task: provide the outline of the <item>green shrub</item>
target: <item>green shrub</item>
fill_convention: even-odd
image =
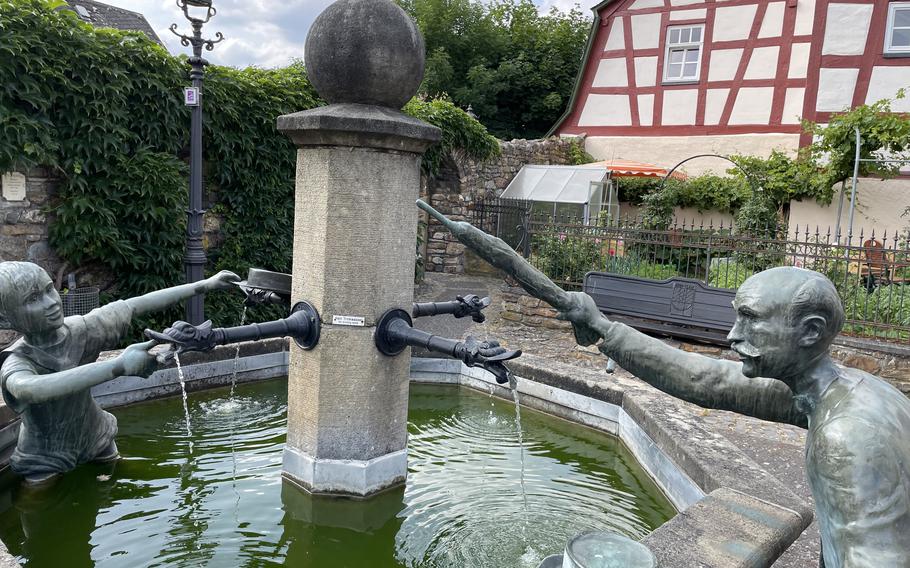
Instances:
[[[712,287],[732,289],[737,289],[747,279],[754,274],[750,265],[734,261],[712,263],[709,273],[707,284]]]
[[[552,280],[563,287],[576,288],[582,283],[585,274],[602,266],[603,258],[602,244],[599,239],[568,235],[564,233],[535,235],[532,241],[532,260],[534,265]]]

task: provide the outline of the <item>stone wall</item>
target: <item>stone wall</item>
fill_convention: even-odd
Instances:
[[[49,200],[56,192],[60,181],[48,170],[39,168],[23,172],[26,177],[26,195],[24,200],[9,201],[4,197],[0,197],[0,215],[3,221],[0,231],[0,260],[30,261],[39,264],[54,276],[62,264],[48,245],[48,217],[45,212]]]
[[[885,379],[910,397],[910,346],[901,345],[846,336],[840,336],[830,350],[832,357],[845,366],[857,368]],[[571,332],[571,325],[567,322],[556,319],[557,312],[548,304],[527,294],[522,288],[505,284],[501,287],[502,303],[501,319],[512,324]],[[708,356],[733,360],[740,360],[732,350],[720,346],[694,343],[672,339],[663,339],[670,345],[685,351],[700,353]],[[595,347],[579,347],[579,358],[599,358],[603,357]]]
[[[444,164],[438,176],[422,183],[421,197],[426,200],[435,208],[454,220],[471,222],[474,202],[478,199],[498,197],[522,167],[527,164],[566,165],[571,163],[571,150],[573,142],[568,139],[550,138],[538,140],[516,140],[500,143],[501,156],[485,163],[453,156]],[[465,273],[465,248],[434,220],[430,220],[426,230],[425,251],[425,269],[430,272]],[[427,217],[422,213],[421,220],[426,223]]]
[[[4,192],[4,196],[0,197],[0,218],[3,222],[0,226],[0,261],[29,261],[39,264],[55,278],[62,265],[60,259],[56,256],[48,243],[48,216],[45,212],[50,198],[55,194],[60,182],[50,171],[42,167],[22,172],[26,177],[26,194],[24,200],[7,200],[8,192]],[[0,330],[0,348],[13,341],[17,336],[14,332],[7,330]]]

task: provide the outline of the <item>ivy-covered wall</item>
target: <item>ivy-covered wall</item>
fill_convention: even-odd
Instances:
[[[0,0],[0,171],[32,172],[39,168],[54,180],[54,190],[39,208],[48,221],[47,240],[55,253],[72,267],[98,266],[114,279],[107,293],[114,297],[129,296],[182,281],[190,113],[182,100],[182,88],[189,83],[185,57],[175,57],[140,33],[91,28],[68,10],[54,10],[63,3],[56,0]],[[276,117],[322,104],[299,63],[282,69],[207,67],[203,99],[204,105],[205,171],[209,229],[217,229],[218,247],[209,250],[209,272],[227,268],[244,275],[250,266],[290,272],[294,179],[296,153],[293,144],[275,129]],[[404,111],[442,127],[444,141],[428,153],[424,170],[433,171],[444,153],[458,150],[478,160],[497,154],[496,142],[479,123],[447,101],[411,101]],[[237,298],[215,294],[207,298],[206,314],[218,323],[234,323],[240,313]]]

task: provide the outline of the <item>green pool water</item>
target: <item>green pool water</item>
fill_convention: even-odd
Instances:
[[[365,501],[313,497],[281,479],[280,470],[286,426],[287,381],[277,380],[238,387],[234,407],[229,404],[227,388],[189,394],[193,432],[191,453],[179,397],[115,409],[121,430],[117,440],[123,459],[115,464],[82,466],[45,490],[28,490],[12,480],[0,493],[0,538],[25,567],[40,568],[188,566],[223,567],[444,567],[535,568],[545,555],[560,552],[568,538],[585,529],[611,530],[639,539],[675,514],[672,506],[617,439],[523,408],[524,490],[514,404],[466,388],[412,384],[409,417],[409,474],[406,486]]]

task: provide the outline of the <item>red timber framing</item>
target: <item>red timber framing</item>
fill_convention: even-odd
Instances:
[[[874,66],[905,66],[910,84],[910,58],[887,58],[882,55],[889,0],[813,0],[795,0],[606,0],[593,8],[595,18],[585,57],[569,107],[549,134],[585,134],[590,136],[675,136],[780,133],[794,134],[803,132],[794,115],[801,111],[801,118],[825,123],[831,112],[816,112],[820,68],[853,68],[859,70],[852,102],[853,106],[865,103]],[[832,4],[874,4],[863,55],[822,55],[828,6]],[[668,25],[704,24],[700,71],[698,81],[685,84],[663,82]],[[629,112],[609,121],[614,125],[596,125],[596,119],[578,124],[591,95],[624,95],[628,96]],[[754,16],[750,26],[740,34],[741,39],[714,41],[717,9],[754,6]],[[691,124],[664,119],[664,99],[671,91],[698,90]],[[595,79],[601,60],[624,59],[626,68],[625,86],[594,87]],[[645,43],[659,46],[636,49],[632,16],[660,14],[659,36]],[[708,81],[713,51],[742,49],[737,66],[724,70],[732,79]],[[762,78],[745,78],[756,49],[778,47],[777,61],[773,71]],[[760,103],[763,112],[741,113],[737,120],[731,120],[752,100],[744,97],[737,103],[743,89],[750,89],[747,94],[759,93],[752,88],[771,88],[770,113],[767,109],[767,95]],[[657,57],[656,76],[644,85],[636,84],[636,58]],[[805,67],[808,71],[789,78],[795,44],[808,44],[808,58],[795,62],[795,68]],[[779,11],[782,5],[783,17],[771,19],[780,25],[779,32],[760,34],[771,4]],[[623,27],[623,49],[604,50],[611,32],[620,20]],[[641,95],[653,97],[653,109],[640,108]],[[795,100],[786,107],[788,88]],[[764,120],[742,120],[757,115],[767,116]],[[804,92],[801,106],[797,97],[800,89]],[[714,103],[709,102],[709,90],[714,92]],[[721,88],[730,90],[723,101]],[[802,25],[797,24],[797,11],[803,11],[800,15]]]

